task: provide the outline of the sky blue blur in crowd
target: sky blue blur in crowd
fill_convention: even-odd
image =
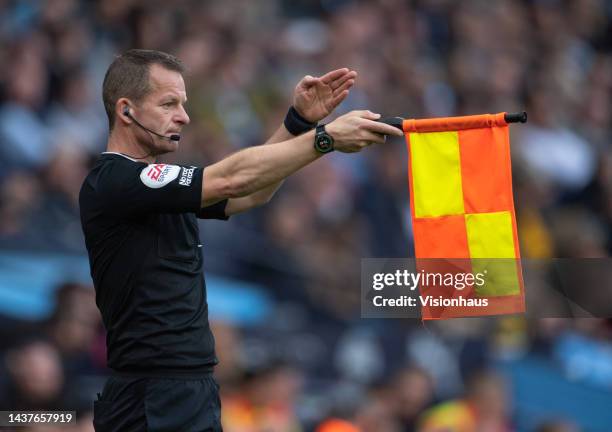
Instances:
[[[105,150],[108,127],[101,99],[101,80],[114,55],[133,47],[165,50],[185,61],[191,123],[182,136],[179,152],[161,160],[205,166],[243,147],[260,144],[279,126],[289,105],[293,87],[304,74],[316,75],[341,66],[358,70],[359,76],[348,98],[335,114],[366,108],[384,115],[416,118],[527,110],[529,123],[511,127],[515,203],[523,258],[608,258],[612,249],[612,3],[604,0],[461,1],[441,0],[152,1],[132,0],[84,1],[69,0],[29,1],[0,1],[0,230],[0,251],[55,255],[85,255],[77,205],[81,182],[98,153]],[[274,306],[264,323],[247,325],[218,321],[215,330],[221,362],[217,372],[224,389],[227,431],[311,431],[328,417],[344,418],[365,431],[428,431],[424,411],[437,403],[462,398],[481,405],[495,431],[528,430],[553,431],[599,430],[597,403],[582,407],[549,404],[545,396],[521,403],[521,372],[540,377],[549,372],[550,390],[579,393],[589,386],[611,404],[612,373],[603,367],[598,375],[581,380],[567,358],[573,352],[595,353],[585,365],[612,363],[610,320],[526,320],[519,318],[464,320],[422,326],[417,321],[359,320],[359,270],[361,257],[411,257],[412,252],[404,141],[389,138],[387,145],[371,147],[356,158],[332,153],[290,178],[269,205],[224,223],[202,222],[206,273],[258,285]],[[104,369],[104,337],[89,285],[69,284],[59,288],[55,312],[44,322],[2,317],[1,347],[5,360],[1,408],[78,405],[84,412]],[[467,385],[475,372],[477,385]],[[87,421],[75,427],[88,430]]]

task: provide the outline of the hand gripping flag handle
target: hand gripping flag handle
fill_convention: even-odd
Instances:
[[[527,123],[527,113],[524,111],[516,113],[506,113],[475,115],[469,116],[447,117],[427,119],[405,119],[401,117],[388,117],[377,120],[378,121],[395,127],[406,132],[425,132],[444,131],[456,129],[460,129],[475,128],[496,125],[500,126],[511,123]]]

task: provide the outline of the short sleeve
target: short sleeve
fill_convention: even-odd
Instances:
[[[201,201],[203,172],[203,168],[166,164],[150,164],[128,161],[113,161],[100,172],[98,180],[98,190],[104,206],[108,212],[124,216],[152,213],[175,213],[196,212],[200,211]]]
[[[228,200],[226,199],[210,206],[205,207],[201,209],[196,213],[196,217],[202,219],[212,219],[227,220],[230,218],[225,214],[225,210]]]

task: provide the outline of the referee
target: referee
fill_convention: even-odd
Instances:
[[[347,95],[356,77],[355,71],[340,69],[319,77],[306,76],[296,86],[293,103],[282,125],[264,145],[247,148],[205,168],[156,163],[157,156],[178,150],[181,130],[190,122],[184,106],[187,100],[181,62],[170,54],[147,50],[130,50],[116,58],[106,73],[103,85],[103,100],[109,121],[110,131],[106,152],[102,153],[83,183],[80,194],[81,218],[97,301],[107,333],[108,365],[113,372],[94,404],[94,426],[96,431],[221,431],[219,392],[212,373],[217,360],[209,322],[197,218],[223,219],[267,202],[286,177],[334,149],[343,152],[357,152],[372,143],[383,143],[385,134],[402,135],[396,128],[374,121],[379,115],[366,111],[351,112],[326,125],[317,127],[316,123],[331,113]]]

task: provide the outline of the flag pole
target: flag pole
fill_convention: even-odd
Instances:
[[[527,113],[524,111],[521,112],[513,113],[505,113],[504,118],[506,123],[527,123]],[[377,120],[377,121],[393,126],[403,131],[404,118],[400,117],[387,117]]]

